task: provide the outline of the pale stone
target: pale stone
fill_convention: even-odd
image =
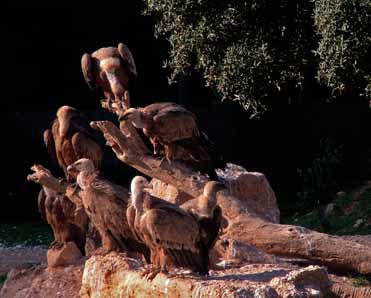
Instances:
[[[81,252],[79,250],[74,242],[67,242],[60,248],[52,248],[48,249],[47,254],[47,259],[48,267],[51,268],[55,267],[72,265],[77,263],[81,260],[82,256]]]

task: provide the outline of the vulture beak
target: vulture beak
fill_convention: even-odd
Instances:
[[[36,182],[37,180],[37,178],[35,174],[31,174],[27,175],[27,180],[29,181]]]
[[[144,191],[151,193],[153,190],[153,184],[152,183],[148,183],[147,187],[143,188]]]
[[[120,123],[121,121],[125,121],[129,120],[132,116],[133,114],[133,110],[129,109],[119,117],[119,119]]]
[[[67,172],[71,173],[69,172],[75,172],[76,170],[75,165],[73,164],[69,165],[67,168]]]
[[[114,94],[121,94],[125,91],[121,83],[117,77],[117,76],[113,70],[108,70],[110,71],[106,71],[106,75],[110,85],[111,89]],[[117,99],[119,99],[115,97],[117,96],[114,97]]]
[[[30,181],[34,182],[38,182],[39,178],[37,174],[38,171],[41,170],[40,167],[40,165],[34,164],[30,169],[35,172],[35,173],[27,175],[27,180]]]

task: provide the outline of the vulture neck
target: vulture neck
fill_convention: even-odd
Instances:
[[[212,194],[210,194],[207,196],[204,194],[198,198],[197,205],[198,212],[200,217],[207,218],[211,218],[215,208],[216,204],[216,196]]]
[[[45,185],[43,185],[43,189],[47,197],[55,197],[57,194],[58,193],[54,190],[50,188]]]
[[[95,172],[87,170],[84,170],[80,172],[77,177],[77,182],[79,186],[82,190],[86,190],[87,186],[88,188],[88,183],[89,179],[88,178]]]
[[[56,178],[52,176],[43,176],[41,180],[41,183],[43,188],[45,192],[48,196],[56,196],[59,191],[61,190],[61,186],[59,180]]]
[[[135,209],[137,214],[141,214],[143,213],[143,209],[144,197],[146,195],[145,192],[139,192],[141,193],[137,193],[133,194],[132,199],[132,203]]]
[[[140,224],[140,219],[144,212],[144,210],[143,206],[145,193],[143,192],[139,193],[132,196],[132,203],[135,210],[135,215],[134,226],[138,228],[139,228]]]

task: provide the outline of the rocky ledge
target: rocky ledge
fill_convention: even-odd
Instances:
[[[217,271],[211,271],[209,276],[170,274],[158,274],[151,282],[145,278],[139,262],[114,253],[103,256],[93,256],[86,262],[82,280],[82,286],[80,292],[81,298],[126,297],[216,297],[239,297],[268,298],[293,298],[326,297],[330,289],[330,283],[327,272],[323,267],[315,266],[310,266],[303,268],[288,265],[268,264],[252,264],[237,268],[233,268]]]

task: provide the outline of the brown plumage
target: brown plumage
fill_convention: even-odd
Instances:
[[[77,161],[68,167],[68,171],[73,171],[78,172],[77,182],[81,190],[79,194],[82,200],[83,205],[91,221],[98,231],[102,239],[102,247],[103,253],[114,251],[126,251],[130,253],[142,253],[146,259],[149,260],[149,252],[147,248],[135,238],[128,224],[126,217],[126,211],[128,203],[129,195],[128,191],[124,188],[109,181],[99,176],[91,160],[84,158]]]
[[[222,167],[221,160],[221,156],[217,156],[212,145],[207,136],[198,129],[196,116],[182,106],[174,103],[155,103],[142,108],[135,109],[131,108],[124,113],[119,120],[130,120],[135,127],[143,129],[143,133],[149,138],[154,148],[154,154],[158,154],[163,149],[169,162],[174,159],[181,160],[200,171],[215,177],[215,168]]]
[[[150,185],[144,177],[138,176],[133,179],[131,184],[132,200],[127,212],[129,225],[138,239],[147,245],[151,252],[151,263],[156,267],[165,270],[169,267],[186,268],[190,269],[194,272],[204,274],[208,274],[208,265],[201,259],[205,254],[205,248],[201,240],[200,228],[196,220],[184,211],[175,205],[150,195],[145,189]]]
[[[31,168],[35,173],[27,176],[28,180],[42,185],[43,188],[40,192],[38,198],[38,205],[41,215],[48,223],[52,228],[54,239],[52,246],[58,248],[67,242],[74,242],[80,250],[83,255],[84,253],[85,239],[85,231],[80,225],[82,220],[81,216],[76,217],[76,207],[64,194],[57,191],[60,182],[46,169],[40,165],[35,165]]]
[[[106,98],[110,100],[111,103],[115,101],[123,103],[123,107],[126,111],[130,106],[129,98],[124,93],[129,90],[129,85],[137,75],[135,62],[129,49],[121,42],[116,49],[116,47],[109,47],[101,48],[90,55],[86,53],[82,56],[81,65],[83,74],[86,81],[90,88],[94,91],[102,90]]]
[[[45,145],[52,159],[56,159],[59,165],[63,170],[69,181],[73,181],[75,177],[75,174],[68,175],[67,170],[68,165],[69,165],[81,158],[88,158],[93,160],[95,166],[98,170],[100,167],[103,153],[100,147],[93,137],[92,130],[88,124],[88,121],[74,108],[67,106],[63,106],[58,109],[56,118],[53,123],[51,130],[47,129],[44,133],[44,139]]]
[[[213,247],[216,241],[220,231],[222,219],[222,212],[221,208],[217,204],[217,192],[220,190],[225,189],[225,186],[221,183],[214,181],[210,181],[205,185],[204,189],[203,194],[196,198],[188,201],[180,206],[184,210],[190,214],[196,220],[200,226],[202,231],[201,236],[202,241],[208,253],[203,256],[203,260],[208,263],[209,257],[209,252]]]

